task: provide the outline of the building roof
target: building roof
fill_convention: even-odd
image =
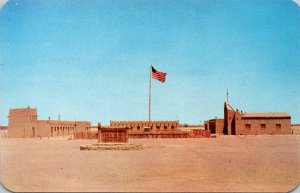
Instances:
[[[84,123],[90,123],[90,121],[78,121],[64,120],[36,120],[39,122],[56,123],[54,124],[69,124]]]
[[[100,130],[103,131],[122,131],[130,129],[127,127],[111,126],[107,126],[105,127],[101,127]]]
[[[284,112],[281,112],[277,113],[243,113],[242,116],[244,118],[284,118],[282,117],[286,118],[289,117],[290,119],[290,115],[288,113]]]
[[[8,110],[28,110],[26,109],[36,110],[36,107],[32,108],[34,107],[31,107],[27,106],[29,107],[19,108],[12,108]]]

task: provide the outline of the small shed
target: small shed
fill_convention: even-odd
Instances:
[[[128,128],[126,127],[108,126],[110,127],[98,127],[98,142],[105,143],[127,143],[128,141]]]

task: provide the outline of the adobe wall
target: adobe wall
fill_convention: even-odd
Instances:
[[[124,127],[128,127],[130,129],[129,132],[134,131],[139,131],[144,132],[144,128],[147,127],[151,127],[152,129],[152,131],[157,131],[168,130],[166,131],[174,130],[178,130],[179,125],[179,121],[151,121],[150,123],[147,121],[110,121],[110,126]]]
[[[208,120],[204,122],[205,126],[205,130],[209,130],[211,134],[224,134],[224,119],[210,119],[212,120]]]
[[[235,135],[235,111],[229,108],[226,102],[224,104],[224,134],[233,135]]]
[[[216,134],[224,134],[224,119],[216,119],[216,125],[215,123],[216,127]]]
[[[91,123],[88,121],[76,121],[74,122],[75,124],[75,131],[89,131],[91,127]]]
[[[291,133],[295,135],[299,135],[300,133],[300,124],[294,124],[292,125],[291,126]]]
[[[156,132],[158,131],[142,132],[134,132],[128,133],[128,138],[142,139],[147,138],[210,138],[210,131],[206,130],[198,129],[194,129],[196,130],[186,131],[162,131]],[[80,132],[75,132],[74,135],[74,139],[97,139],[98,137],[98,132],[94,131],[84,131]],[[106,136],[100,136],[100,138]],[[114,135],[113,133],[108,134],[111,135],[109,134]],[[108,141],[103,141],[106,142]]]
[[[39,120],[38,123],[38,127],[40,136],[45,137],[53,137],[58,136],[73,135],[74,133],[74,131],[85,131],[89,130],[91,124],[89,123],[91,122],[80,122],[70,121],[50,120]]]
[[[47,137],[64,136],[69,135],[73,135],[77,130],[77,132],[82,131],[87,131],[90,129],[91,125],[91,123],[86,121],[79,121],[51,120],[40,120],[42,121],[38,121],[38,128],[39,128],[41,132],[41,136]]]
[[[243,119],[243,118],[238,121],[237,132],[237,134],[257,135],[264,135],[269,134],[273,135],[280,134],[291,134],[291,119],[279,119],[281,118],[273,119],[267,119],[269,118],[261,119]],[[276,128],[276,124],[280,124],[280,128]],[[250,128],[246,128],[246,124],[250,125]],[[265,128],[261,126],[264,124]]]

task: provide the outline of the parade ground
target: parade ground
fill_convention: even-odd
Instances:
[[[36,191],[40,192],[49,191],[53,192],[72,191],[78,192],[83,191],[87,192],[100,191],[108,192],[123,191],[141,191],[154,192],[159,191],[202,192],[220,191],[235,192],[286,192],[292,190],[300,182],[300,137],[290,135],[280,136],[218,136],[214,138],[166,139],[129,139],[129,143],[145,145],[144,149],[127,151],[80,151],[80,145],[96,143],[96,140],[70,140],[66,137],[56,138],[13,139],[5,138],[0,139],[1,147],[1,181],[3,186],[12,191],[32,192]]]

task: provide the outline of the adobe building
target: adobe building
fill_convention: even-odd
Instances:
[[[243,113],[242,111],[234,110],[226,101],[224,104],[224,134],[233,135],[266,135],[287,134],[291,134],[291,116],[287,113]]]
[[[75,131],[86,131],[90,129],[91,123],[87,121],[72,121],[50,120],[38,120],[37,109],[28,107],[29,108],[24,108],[10,109],[8,119],[9,117],[8,124],[8,137],[13,138],[24,138],[45,137],[49,137],[69,135],[73,135]]]
[[[128,132],[129,138],[205,138],[210,137],[210,132],[206,131],[199,126],[191,127],[190,126],[188,130],[181,129],[183,125],[180,125],[178,120],[176,121],[150,121],[152,122],[146,121],[110,121],[110,126],[113,127],[123,127],[128,128]]]
[[[151,121],[149,124],[149,121],[110,121],[110,126],[102,127],[100,123],[98,124],[98,128],[104,128],[103,132],[108,132],[111,136],[116,135],[112,132],[119,132],[119,130],[126,130],[127,134],[124,134],[130,138],[134,138],[138,139],[147,138],[210,138],[210,132],[204,129],[203,125],[179,125],[179,121]],[[98,132],[94,130],[95,126],[91,126],[92,129],[90,131],[76,132],[74,134],[74,139],[94,139],[99,137]],[[112,141],[110,140],[119,141],[115,139],[103,140],[106,141]],[[119,137],[123,137],[125,135],[121,134],[123,135]],[[101,136],[104,137],[106,136]]]
[[[292,125],[291,126],[291,131],[292,129],[291,133],[295,135],[299,135],[300,133],[300,124],[294,124]]]
[[[204,122],[204,124],[205,130],[209,130],[211,134],[217,134],[221,135],[224,134],[224,119],[220,119],[216,118],[215,119],[211,119]]]
[[[110,121],[110,126],[115,127],[125,127],[129,128],[129,132],[135,132],[154,131],[178,131],[179,123],[178,119],[177,121],[150,121],[152,122],[146,121]]]

